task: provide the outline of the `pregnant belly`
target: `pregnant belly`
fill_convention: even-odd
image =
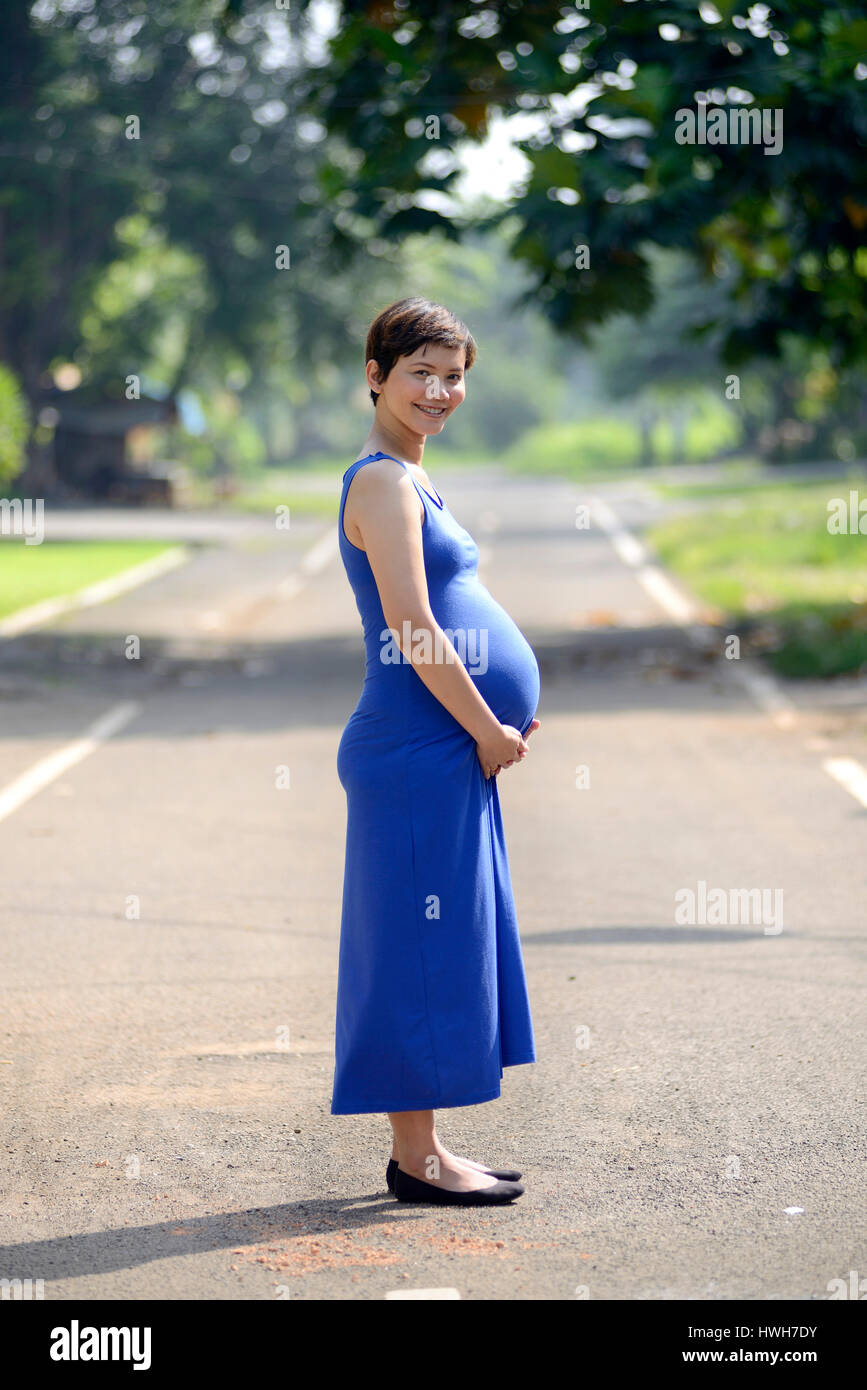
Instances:
[[[540,690],[540,674],[536,657],[520,629],[480,582],[461,584],[459,593],[447,595],[435,615],[452,642],[481,695],[501,723],[512,725],[523,734],[531,723],[537,709]]]

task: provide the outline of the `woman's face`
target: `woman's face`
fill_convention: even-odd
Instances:
[[[463,347],[450,348],[435,344],[425,344],[412,353],[397,359],[384,383],[369,378],[370,385],[381,394],[380,400],[394,417],[415,433],[433,435],[438,434],[449,416],[460,404],[466,395],[465,372],[465,351]]]

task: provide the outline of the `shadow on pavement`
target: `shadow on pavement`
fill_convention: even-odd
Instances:
[[[383,1191],[329,1200],[315,1199],[273,1207],[176,1219],[145,1226],[115,1228],[0,1247],[0,1270],[4,1278],[56,1280],[98,1275],[133,1268],[157,1260],[265,1244],[294,1237],[327,1236],[338,1230],[360,1229],[387,1221],[398,1223],[424,1218],[440,1208],[400,1203]],[[358,1202],[377,1204],[359,1209]]]

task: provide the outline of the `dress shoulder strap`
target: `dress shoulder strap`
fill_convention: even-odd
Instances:
[[[414,476],[404,461],[381,451],[377,451],[358,460],[347,469],[343,475],[343,481],[346,487],[357,469],[365,463],[381,458],[388,458],[399,463],[409,475],[417,491],[422,496],[424,508],[427,514],[427,503],[425,499],[432,501],[441,510],[444,504],[438,493],[434,498]]]
[[[404,460],[380,451],[375,454],[367,456],[351,467],[354,468],[359,464],[378,458],[389,458],[399,463],[409,474],[418,492],[425,498],[432,501],[440,511],[444,505],[443,500],[435,490],[433,495],[427,491],[410,470]],[[426,502],[424,508],[427,512]]]

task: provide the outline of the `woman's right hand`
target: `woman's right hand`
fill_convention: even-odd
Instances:
[[[497,774],[502,767],[507,766],[527,753],[529,747],[518,730],[512,726],[501,724],[491,735],[476,743],[476,752],[486,779]]]

